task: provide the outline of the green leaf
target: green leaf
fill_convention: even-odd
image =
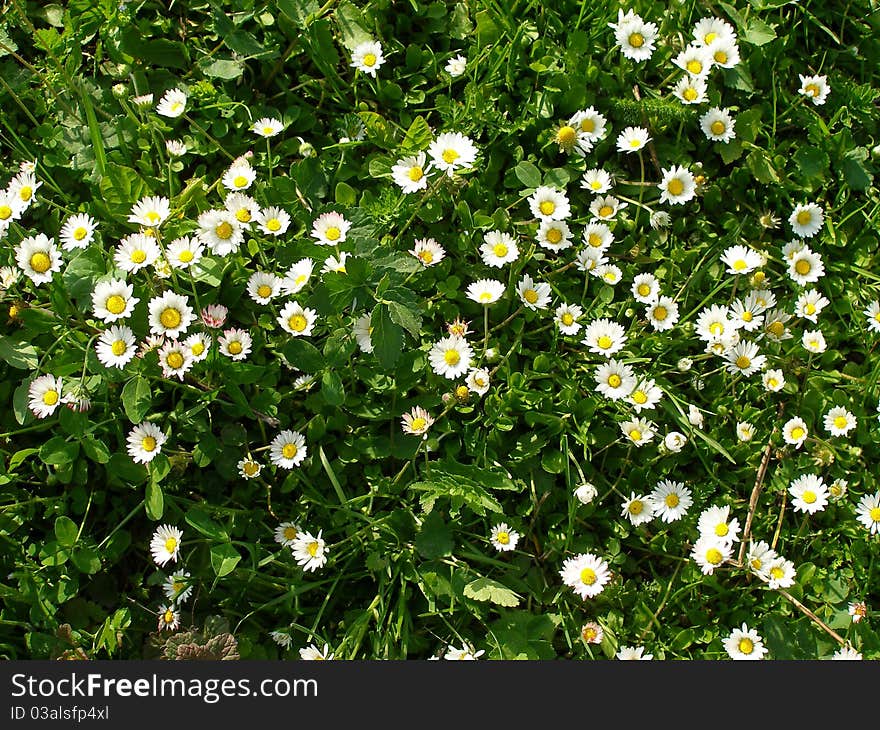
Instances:
[[[779,176],[766,152],[758,149],[753,149],[746,158],[746,163],[756,180],[764,184],[779,183]]]
[[[367,138],[377,145],[386,149],[391,149],[397,146],[394,137],[392,129],[388,123],[382,116],[377,113],[368,111],[362,111],[358,113],[364,125]]]
[[[71,442],[67,442],[63,436],[55,436],[44,443],[41,447],[39,453],[40,458],[44,463],[58,466],[68,464],[75,461],[79,453],[79,443],[75,441]]]
[[[357,199],[357,191],[345,182],[340,182],[336,185],[334,197],[338,204],[348,206],[355,206]]]
[[[776,30],[758,18],[754,18],[749,21],[748,27],[742,37],[746,42],[756,46],[763,46],[777,38]]]
[[[325,363],[324,358],[320,351],[312,344],[301,338],[293,338],[282,347],[282,353],[291,365],[306,373],[315,373],[319,371],[323,368]]]
[[[454,543],[451,530],[437,511],[431,511],[423,521],[420,530],[415,539],[416,550],[426,559],[434,559],[451,555],[454,547]]]
[[[868,154],[866,148],[856,148],[847,151],[842,164],[842,170],[846,184],[853,190],[865,190],[871,185],[872,177],[864,166],[863,161],[867,158]]]
[[[150,479],[146,486],[144,502],[145,510],[148,517],[152,520],[157,521],[162,518],[164,511],[164,498],[163,491],[160,484]]]
[[[92,436],[88,436],[80,440],[83,451],[89,459],[99,464],[104,464],[108,462],[110,458],[110,451],[103,441],[96,439]]]
[[[401,146],[401,154],[408,155],[414,154],[419,151],[427,149],[433,139],[433,135],[427,121],[421,116],[417,116],[413,121],[407,131]]]
[[[0,358],[13,367],[20,369],[32,370],[37,368],[38,364],[38,357],[36,348],[32,345],[22,341],[14,340],[10,337],[0,336]]]
[[[59,544],[66,548],[72,547],[76,543],[79,533],[79,529],[76,523],[68,517],[63,515],[56,518],[54,525],[54,530],[56,538]]]
[[[381,366],[387,370],[393,369],[402,353],[404,337],[402,328],[392,320],[388,304],[380,303],[375,308],[371,316],[371,325],[373,329],[371,337],[374,347],[374,352]]]
[[[233,571],[241,559],[241,556],[235,548],[235,547],[228,543],[211,547],[210,556],[211,564],[214,571],[218,578],[226,576]]]
[[[228,534],[219,524],[209,517],[207,513],[197,507],[194,507],[187,511],[185,518],[186,522],[202,534],[213,539],[225,541],[229,540]]]
[[[99,554],[95,549],[85,546],[81,546],[74,549],[70,556],[71,560],[78,569],[84,573],[91,575],[97,573],[101,568],[101,562]]]
[[[132,423],[137,424],[141,423],[149,410],[152,404],[151,394],[149,382],[146,378],[138,375],[127,382],[122,391],[122,400],[123,408],[127,417]]]
[[[515,607],[519,605],[520,601],[520,597],[516,593],[500,583],[491,579],[483,577],[470,582],[464,588],[464,595],[469,598],[483,602],[490,602],[496,605],[507,607]]]
[[[226,80],[238,79],[243,73],[245,66],[243,62],[230,59],[215,59],[205,63],[200,61],[198,65],[204,74],[211,77]]]
[[[538,188],[541,184],[541,172],[533,163],[526,161],[520,161],[513,170],[518,180],[527,188]]]
[[[421,326],[421,314],[396,301],[389,301],[387,305],[389,314],[392,321],[407,330],[413,337],[417,338],[419,334]]]
[[[828,154],[817,148],[804,144],[798,147],[793,156],[794,161],[802,174],[808,179],[821,178],[826,173],[830,163]]]
[[[345,394],[342,382],[338,374],[332,370],[328,370],[323,373],[322,382],[321,395],[329,406],[338,406],[343,404],[345,400]]]
[[[87,249],[76,251],[63,271],[62,278],[65,287],[71,298],[78,300],[87,298],[90,304],[90,299],[95,283],[105,272],[105,263],[102,251],[93,245]]]
[[[153,39],[146,38],[142,32],[134,25],[130,25],[123,30],[121,36],[120,49],[125,53],[148,64],[162,67],[184,69],[189,66],[188,55],[184,43],[161,38]]]
[[[352,4],[344,0],[337,7],[334,16],[340,32],[342,43],[349,51],[353,51],[361,42],[373,40],[371,34],[366,30],[367,25],[360,11]]]
[[[125,219],[130,212],[132,205],[147,192],[147,184],[136,171],[123,165],[114,164],[109,166],[99,184],[101,194],[100,203],[109,211],[112,216]]]

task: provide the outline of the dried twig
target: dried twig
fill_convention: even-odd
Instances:
[[[827,625],[814,613],[784,589],[778,589],[778,592],[790,601],[815,623],[831,636],[844,647],[847,643],[845,639]]]

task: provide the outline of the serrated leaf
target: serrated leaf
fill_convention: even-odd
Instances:
[[[282,347],[282,353],[289,363],[298,369],[306,373],[315,373],[322,369],[324,365],[324,358],[320,351],[312,344],[300,338],[293,338]]]
[[[474,600],[485,602],[490,602],[496,605],[507,607],[515,607],[519,605],[520,601],[520,597],[516,593],[500,583],[488,578],[482,577],[468,583],[464,588],[464,595]]]
[[[396,301],[389,301],[387,306],[391,320],[405,329],[414,337],[418,337],[421,325],[421,314]]]
[[[329,406],[338,406],[343,404],[345,400],[345,391],[340,377],[334,370],[326,370],[322,376],[322,380],[321,395]]]

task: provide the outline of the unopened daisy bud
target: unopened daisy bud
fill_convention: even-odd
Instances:
[[[489,363],[495,362],[499,358],[499,353],[497,349],[493,347],[487,349],[484,355],[484,360]]]
[[[218,329],[222,327],[226,320],[228,312],[228,308],[219,304],[212,304],[204,308],[200,315],[202,321],[208,328]]]
[[[683,357],[678,360],[677,367],[678,371],[683,373],[688,372],[692,368],[693,364],[692,358],[688,357]]]
[[[113,85],[112,90],[113,95],[117,98],[122,98],[126,96],[128,90],[126,84],[118,83]]]
[[[467,385],[460,385],[456,387],[454,395],[456,400],[462,403],[467,402],[470,392],[470,391]]]
[[[594,485],[588,482],[585,482],[578,486],[574,491],[574,496],[584,505],[591,503],[598,495],[598,491]]]
[[[132,103],[139,109],[144,109],[152,107],[154,98],[153,94],[146,94],[142,95],[136,96],[131,99]]]
[[[299,154],[305,158],[314,157],[318,154],[317,153],[314,147],[311,143],[307,142],[301,137],[296,137],[300,141]]]

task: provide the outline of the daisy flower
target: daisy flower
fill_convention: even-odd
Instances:
[[[174,339],[186,331],[195,318],[194,312],[189,305],[187,298],[171,291],[166,291],[161,296],[155,297],[149,301],[148,305],[150,332],[155,335],[161,335]]]
[[[277,237],[283,235],[288,229],[291,221],[291,217],[286,211],[279,207],[275,206],[271,206],[262,210],[255,218],[259,228],[265,234]]]
[[[828,503],[828,489],[822,478],[814,474],[804,474],[792,481],[788,489],[789,493],[793,498],[791,504],[796,511],[811,514],[824,510]]]
[[[746,377],[762,369],[766,363],[766,356],[759,354],[759,348],[755,343],[743,341],[736,345],[726,353],[725,357],[727,361],[727,370],[731,373],[738,373]]]
[[[237,192],[232,192],[227,194],[224,200],[224,209],[233,214],[239,225],[248,229],[251,222],[259,217],[261,211],[257,202],[251,197],[243,193]]]
[[[352,53],[352,58],[350,66],[358,70],[375,78],[377,74],[377,70],[384,64],[385,60],[382,50],[381,44],[377,41],[364,41],[355,47]]]
[[[695,45],[690,45],[680,52],[676,57],[672,59],[672,63],[688,73],[689,75],[697,77],[706,77],[710,71],[713,61],[711,53],[707,47]]]
[[[800,238],[810,238],[814,236],[821,230],[824,219],[824,213],[822,208],[818,205],[814,203],[807,203],[805,204],[797,204],[789,217],[788,221],[792,228],[794,234]]]
[[[605,136],[607,122],[606,118],[592,107],[577,112],[568,120],[568,125],[574,128],[578,134],[578,146],[575,150],[583,155],[590,151],[593,145]]]
[[[451,380],[455,379],[466,373],[471,366],[474,351],[464,338],[454,335],[450,335],[433,344],[428,355],[429,361],[434,372]]]
[[[610,190],[613,182],[610,174],[603,169],[593,168],[584,173],[581,179],[580,187],[589,191],[594,194],[603,194]]]
[[[434,421],[433,417],[423,408],[416,406],[409,412],[402,415],[402,429],[404,433],[412,435],[425,435]]]
[[[880,301],[876,300],[870,302],[862,312],[867,319],[867,324],[869,329],[875,332],[880,332]]]
[[[763,308],[757,302],[753,292],[742,300],[735,300],[730,307],[730,313],[731,317],[740,329],[750,332],[760,329],[764,322],[764,318],[762,314]]]
[[[787,421],[783,426],[782,432],[783,436],[783,440],[787,443],[795,446],[795,448],[800,448],[808,436],[808,430],[807,425],[801,417],[793,417]]]
[[[628,204],[619,200],[613,196],[609,195],[607,196],[598,196],[593,199],[589,207],[590,212],[594,218],[600,221],[605,221],[612,220],[616,217],[617,213],[627,206]]]
[[[791,279],[801,286],[818,281],[825,273],[824,264],[820,255],[807,247],[804,247],[798,251],[789,259],[788,274]]]
[[[310,308],[303,308],[298,302],[292,301],[286,304],[281,310],[276,320],[286,332],[295,337],[304,336],[310,336],[317,320],[317,315],[316,311]]]
[[[197,222],[199,229],[196,234],[200,242],[207,246],[213,254],[220,256],[226,256],[238,250],[244,239],[244,228],[233,213],[227,210],[214,209],[205,211],[198,216]]]
[[[188,149],[185,143],[179,140],[166,140],[165,144],[166,150],[171,157],[182,157],[187,153]]]
[[[769,570],[773,563],[779,557],[769,544],[763,541],[750,542],[750,546],[746,556],[746,563],[749,569],[765,581],[769,580]]]
[[[625,398],[631,394],[637,383],[636,378],[631,367],[612,358],[597,368],[594,375],[597,391],[604,396],[612,400],[617,400]]]
[[[636,413],[639,413],[643,410],[649,410],[655,408],[662,398],[663,392],[656,384],[654,379],[640,380],[625,400],[632,405]]]
[[[252,337],[246,330],[240,329],[228,329],[224,333],[218,340],[218,346],[221,354],[228,357],[234,361],[240,361],[246,359],[252,349]]]
[[[121,369],[137,355],[136,340],[133,332],[128,326],[113,325],[101,334],[96,344],[96,352],[99,362],[106,367],[113,367]]]
[[[198,332],[200,333],[194,333],[186,338],[182,343],[183,347],[188,353],[194,363],[203,361],[208,358],[211,344],[211,340],[207,334]]]
[[[755,429],[753,425],[747,422],[738,422],[736,425],[736,434],[739,441],[744,442],[751,441],[755,433]]]
[[[640,646],[635,647],[625,646],[621,646],[618,652],[616,653],[615,658],[619,660],[637,660],[642,661],[649,660],[653,660],[653,654],[644,654],[644,647]]]
[[[316,570],[324,566],[327,561],[327,554],[329,551],[324,541],[321,536],[322,531],[319,531],[318,536],[313,536],[310,532],[303,531],[296,539],[291,547],[296,562],[307,572]]]
[[[227,190],[234,191],[239,191],[247,189],[251,186],[256,179],[257,173],[246,159],[237,158],[225,172],[221,179],[221,183]]]
[[[654,302],[659,295],[660,287],[659,281],[652,273],[638,274],[634,279],[631,291],[637,301],[648,304]]]
[[[575,266],[581,271],[592,274],[607,262],[607,259],[601,250],[587,247],[579,251],[575,257]]]
[[[580,503],[584,505],[590,504],[598,495],[598,490],[594,485],[588,482],[584,482],[575,488],[573,493]]]
[[[158,617],[158,631],[164,630],[175,631],[179,626],[180,612],[174,608],[173,605],[162,605],[159,610]]]
[[[408,156],[398,160],[391,168],[392,178],[405,194],[415,193],[426,188],[428,183],[427,173],[431,170],[431,166],[426,164],[426,152],[420,151],[416,155]]]
[[[284,128],[283,122],[275,118],[263,117],[256,121],[251,126],[251,131],[260,136],[266,138],[270,138],[275,136],[281,132]]]
[[[334,656],[334,653],[330,652],[330,647],[326,643],[322,651],[315,644],[311,644],[307,647],[301,648],[299,652],[301,660],[310,661],[319,660],[317,661],[328,660],[332,660]]]
[[[474,648],[469,645],[463,645],[460,649],[450,645],[444,655],[444,660],[454,660],[458,661],[463,660],[469,661],[476,660],[486,652],[483,650],[475,651]]]
[[[582,344],[586,345],[591,352],[609,357],[622,349],[627,340],[624,327],[610,319],[603,318],[591,321],[585,328]]]
[[[577,148],[585,142],[588,148],[592,147],[591,143],[581,139],[576,128],[568,123],[559,125],[554,135],[553,140],[559,147],[560,152],[569,154],[576,150],[583,156],[583,150]]]
[[[89,244],[93,241],[94,233],[97,228],[97,224],[95,220],[87,214],[77,214],[67,218],[59,233],[59,240],[63,249],[68,251],[87,248]]]
[[[191,573],[184,571],[180,571],[169,575],[162,587],[167,599],[179,605],[187,600],[190,596],[193,590],[193,586],[190,581]]]
[[[446,72],[452,77],[455,78],[463,74],[466,68],[467,60],[465,57],[459,54],[459,55],[449,59],[445,67]]]
[[[641,447],[652,440],[656,432],[655,425],[652,421],[637,417],[620,423],[620,428],[623,435],[637,447]]]
[[[346,263],[350,253],[342,251],[338,257],[332,255],[327,257],[322,264],[321,274],[333,273],[346,274]]]
[[[823,75],[817,75],[807,76],[798,74],[801,84],[798,93],[806,96],[817,106],[824,104],[831,89],[827,81],[827,76]]]
[[[686,105],[695,105],[703,103],[707,100],[707,85],[704,77],[694,76],[686,73],[675,85],[672,89],[673,95]]]
[[[604,631],[598,623],[594,622],[588,622],[581,627],[581,638],[588,644],[601,644],[604,637]]]
[[[830,409],[825,415],[823,421],[825,428],[834,436],[847,436],[850,430],[856,427],[857,424],[855,416],[847,409],[841,406],[837,406]]]
[[[663,522],[670,523],[678,520],[685,516],[693,503],[691,492],[684,484],[670,480],[660,480],[648,497],[655,517],[660,517]]]
[[[693,546],[690,554],[692,558],[699,566],[703,575],[709,575],[732,556],[732,546],[730,542],[711,535],[701,535]]]
[[[863,658],[862,654],[850,646],[846,645],[841,647],[832,655],[831,660],[842,660],[847,661],[862,660]]]
[[[176,239],[169,244],[166,248],[167,259],[170,266],[175,269],[186,269],[198,263],[202,258],[204,251],[204,246],[197,237],[184,236]]]
[[[729,506],[711,506],[702,512],[698,520],[697,528],[701,536],[706,536],[733,544],[739,539],[740,526],[737,519],[729,517]]]
[[[26,207],[20,199],[7,190],[0,190],[0,236],[4,235],[11,223],[16,220],[20,219]],[[64,241],[63,236],[60,240]]]
[[[792,316],[781,310],[774,309],[766,313],[763,334],[769,339],[776,342],[792,338],[792,335],[786,324]]]
[[[567,219],[571,214],[570,204],[566,192],[550,186],[538,186],[528,200],[530,211],[535,217],[541,220],[553,220],[558,221]]]
[[[319,245],[336,245],[345,241],[347,233],[352,224],[342,215],[336,212],[328,212],[322,214],[314,221],[311,235]]]
[[[836,502],[841,500],[846,494],[848,486],[848,482],[844,479],[838,478],[831,483],[829,487],[829,494],[831,501]]]
[[[481,396],[485,394],[489,390],[490,384],[490,376],[488,371],[484,368],[473,368],[468,374],[466,381],[467,387]]]
[[[646,317],[652,328],[656,331],[667,331],[673,328],[679,318],[679,311],[678,306],[671,297],[663,296],[659,296],[656,300],[648,304],[646,308]]]
[[[616,143],[618,151],[626,153],[630,153],[637,152],[644,148],[651,139],[647,129],[640,127],[634,127],[630,126],[625,128],[619,135]]]
[[[237,461],[237,468],[240,476],[247,480],[256,478],[260,475],[262,467],[260,463],[249,457]]]
[[[426,267],[439,263],[445,257],[445,251],[441,245],[433,238],[415,239],[413,249],[407,251],[416,258]]]
[[[21,270],[37,285],[50,282],[55,272],[60,271],[62,262],[61,253],[54,243],[54,239],[50,239],[44,234],[40,234],[23,238],[16,250],[16,262]]]
[[[856,517],[859,523],[863,525],[872,535],[880,532],[880,489],[873,495],[864,495],[858,504],[856,510]]]
[[[21,170],[9,183],[5,191],[11,196],[16,199],[22,211],[28,208],[33,201],[36,191],[42,186],[42,182],[37,180],[32,170]]]
[[[653,505],[645,495],[637,495],[632,491],[630,497],[624,501],[621,511],[621,516],[625,517],[635,526],[648,522],[654,517]]]
[[[671,223],[671,217],[666,211],[660,210],[654,210],[649,217],[649,224],[653,230],[659,230],[668,228]]]
[[[292,265],[280,282],[280,286],[283,292],[288,295],[296,294],[303,289],[308,282],[314,269],[314,261],[310,258],[304,258]]]
[[[626,58],[638,62],[648,60],[654,52],[658,29],[655,23],[645,21],[631,10],[624,14],[622,10],[618,9],[618,16],[617,23],[608,23],[614,32],[616,45],[620,47],[622,53]]]
[[[303,435],[299,431],[283,430],[270,442],[270,458],[272,463],[281,468],[290,469],[300,464],[306,458],[308,449]]]
[[[804,348],[810,352],[815,354],[825,352],[827,345],[823,333],[819,330],[808,330],[803,333],[802,338],[802,344]]]
[[[153,228],[158,227],[167,219],[170,214],[170,202],[168,198],[157,196],[149,196],[140,199],[132,208],[130,215],[128,217],[128,222],[137,224],[144,227]]]
[[[537,241],[540,246],[545,249],[557,252],[571,247],[572,235],[570,228],[564,221],[543,220],[539,225],[537,233]]]
[[[702,428],[704,420],[703,413],[691,403],[688,408],[688,420],[691,425],[697,428]]]
[[[429,144],[428,154],[431,158],[435,167],[452,177],[455,171],[461,168],[468,168],[472,167],[477,155],[477,149],[472,140],[465,135],[455,132],[447,132],[441,134]]]
[[[704,17],[695,24],[693,31],[693,36],[696,44],[701,45],[710,46],[719,41],[736,41],[736,34],[734,28],[728,23],[722,19],[715,17]]]
[[[566,559],[560,572],[563,582],[570,587],[583,599],[591,598],[601,593],[605,586],[612,579],[607,562],[592,553],[583,553]]]
[[[607,224],[599,222],[590,222],[583,228],[582,238],[585,244],[596,251],[602,252],[607,251],[610,247],[614,240],[614,236]]]
[[[352,328],[352,332],[361,351],[367,353],[373,353],[374,347],[371,338],[373,328],[371,324],[371,313],[365,313],[358,317],[354,322]]]
[[[302,532],[302,528],[297,524],[291,521],[287,521],[279,524],[274,531],[274,540],[281,545],[285,547],[292,547],[296,540]]]
[[[740,60],[739,49],[734,39],[718,39],[709,46],[709,51],[713,64],[721,68],[732,68],[739,64]]]
[[[509,234],[496,230],[491,230],[484,235],[484,241],[480,247],[480,254],[484,263],[489,266],[499,268],[516,260],[519,256],[519,250],[515,239]]]
[[[727,265],[727,273],[736,275],[739,274],[747,274],[761,266],[762,262],[761,255],[752,249],[741,245],[736,245],[726,249],[721,257],[721,261]]]
[[[54,413],[62,401],[62,378],[50,375],[45,375],[35,378],[28,387],[29,410],[38,418],[46,418]]]
[[[727,144],[736,137],[735,130],[735,121],[727,109],[722,109],[718,107],[713,107],[700,117],[699,123],[702,130],[708,140]]]
[[[724,648],[732,660],[759,660],[763,658],[767,651],[760,636],[756,630],[750,629],[747,624],[743,623],[740,629],[734,629],[731,633],[723,642]]]
[[[551,290],[549,284],[534,282],[530,276],[526,273],[517,285],[517,292],[524,306],[534,311],[541,309],[545,309],[549,306],[551,299]]]
[[[858,601],[848,603],[848,612],[852,619],[852,623],[858,623],[867,616],[868,609],[867,604],[863,601]]]
[[[160,115],[170,118],[176,118],[181,116],[185,112],[188,99],[186,94],[179,88],[175,88],[167,90],[157,105],[156,112]]]
[[[192,367],[193,362],[188,349],[181,343],[176,340],[168,339],[159,350],[158,355],[158,360],[163,372],[163,376],[167,378],[175,376],[182,381],[184,376]]]
[[[563,303],[555,310],[555,320],[561,333],[565,335],[577,335],[582,326],[577,320],[583,315],[583,310],[579,305],[575,304],[570,305]]]
[[[263,305],[268,304],[274,297],[278,296],[281,290],[281,279],[274,274],[266,272],[257,271],[250,276],[247,283],[247,291],[250,297],[257,303]]]
[[[668,202],[672,204],[682,204],[694,198],[696,194],[696,185],[694,175],[688,170],[678,164],[667,169],[662,170],[663,176],[658,186],[661,191],[660,202]]]
[[[181,541],[183,532],[175,526],[165,524],[157,527],[151,539],[150,546],[150,552],[155,563],[159,566],[163,566],[170,561],[175,562],[178,560]]]
[[[796,570],[794,565],[791,561],[781,557],[777,557],[769,566],[766,574],[768,582],[768,587],[775,590],[780,588],[784,589],[792,586],[795,582],[796,574]]]
[[[140,300],[133,296],[133,286],[120,279],[112,279],[105,282],[99,282],[95,287],[92,294],[92,307],[95,316],[104,322],[108,323],[127,318],[132,314],[134,307]]]
[[[491,544],[500,552],[509,551],[513,551],[516,547],[516,545],[521,536],[518,532],[512,529],[505,523],[500,523],[492,528],[490,539]]]

